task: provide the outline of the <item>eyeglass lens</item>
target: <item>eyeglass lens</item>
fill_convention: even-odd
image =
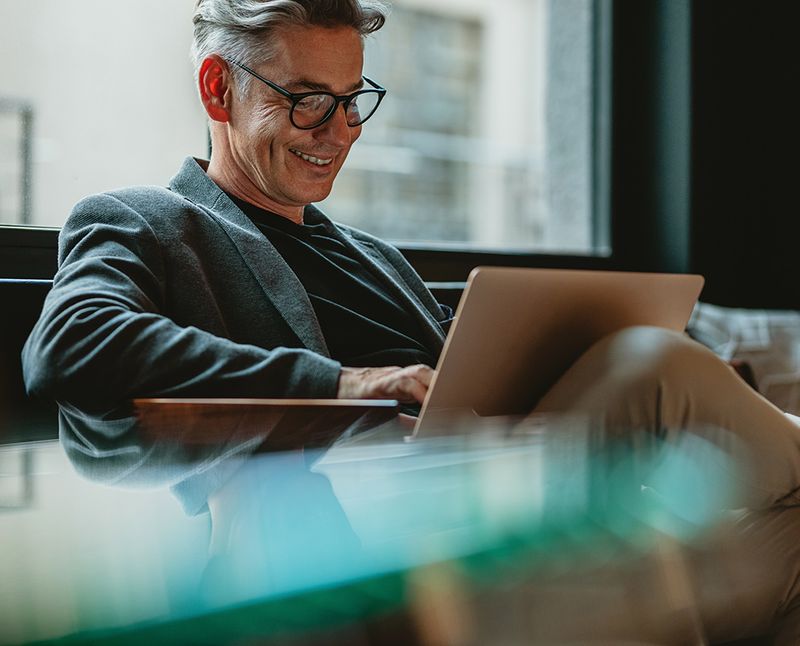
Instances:
[[[312,128],[327,120],[337,105],[334,97],[327,94],[315,94],[303,98],[296,103],[292,111],[292,119],[295,125],[300,128]],[[380,99],[379,93],[368,90],[358,94],[349,101],[345,103],[347,124],[354,127],[359,125],[369,118],[376,109]]]

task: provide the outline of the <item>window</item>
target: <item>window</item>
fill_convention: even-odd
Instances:
[[[391,91],[390,98],[366,129],[337,182],[336,190],[324,205],[334,218],[396,241],[458,243],[485,248],[520,248],[580,252],[592,251],[591,210],[593,79],[592,75],[593,15],[591,0],[500,0],[493,2],[455,0],[397,1],[383,32],[368,41],[366,57],[369,71]]]
[[[321,205],[333,218],[397,242],[445,247],[593,253],[597,237],[593,228],[594,111],[594,0],[395,0],[386,28],[367,40],[366,73],[389,89],[389,95],[353,150],[330,198]],[[207,156],[206,122],[194,88],[189,58],[194,0],[138,0],[121,4],[96,0],[66,0],[37,3],[3,0],[3,20],[0,24],[0,52],[18,64],[4,68],[0,97],[0,221],[59,226],[77,200],[86,194],[130,184],[165,184],[185,155]],[[22,150],[30,151],[27,167]]]

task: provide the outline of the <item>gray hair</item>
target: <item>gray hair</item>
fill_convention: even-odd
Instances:
[[[198,0],[193,18],[194,28],[194,40],[192,46],[192,55],[196,77],[203,59],[212,54],[217,54],[227,60],[235,60],[251,67],[263,64],[275,56],[274,42],[270,37],[279,29],[290,26],[352,27],[363,37],[380,29],[386,20],[387,9],[381,0]],[[245,92],[251,79],[249,75],[237,67],[231,67],[240,96]]]

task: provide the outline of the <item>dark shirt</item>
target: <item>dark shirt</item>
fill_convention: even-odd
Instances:
[[[349,253],[348,249],[336,236],[329,222],[297,224],[288,219],[232,197],[234,201],[265,235],[297,276],[307,292],[332,357],[346,366],[369,367],[394,365],[405,366],[422,363],[435,367],[438,358],[423,344],[421,328],[414,315],[403,308],[393,299],[386,285]]]

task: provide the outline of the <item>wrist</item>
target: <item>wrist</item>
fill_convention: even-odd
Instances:
[[[357,370],[355,369],[342,366],[339,372],[336,397],[340,399],[347,399],[354,398],[354,376]]]

